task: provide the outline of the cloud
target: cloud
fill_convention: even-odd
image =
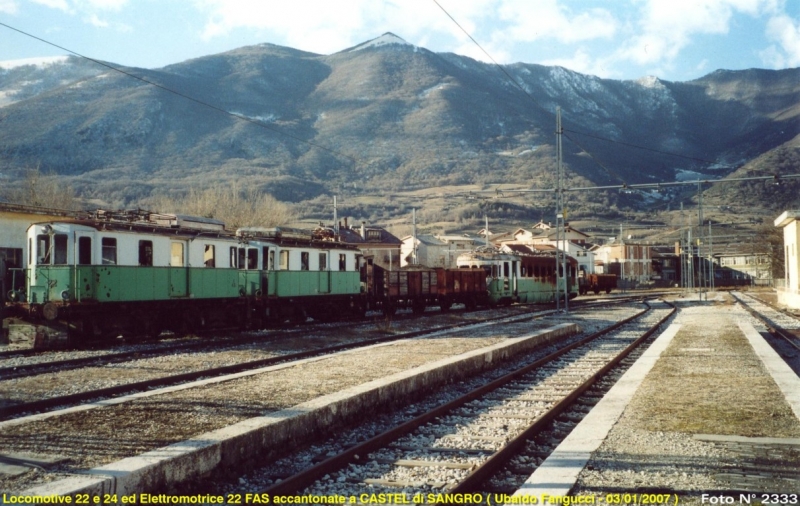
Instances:
[[[607,9],[595,8],[588,9],[583,12],[573,12],[566,5],[555,0],[541,0],[533,3],[528,0],[501,0],[498,11],[500,19],[509,24],[503,30],[511,40],[522,42],[528,42],[543,38],[550,38],[567,44],[601,38],[612,38],[617,31],[619,24],[615,17]]]
[[[690,45],[694,36],[702,34],[726,34],[730,31],[731,20],[735,13],[743,13],[751,16],[755,16],[776,11],[780,4],[780,0],[646,0],[638,25],[639,33],[628,38],[616,55],[616,59],[631,61],[640,65],[651,65],[674,61],[683,49]]]
[[[291,2],[255,2],[247,0],[199,0],[194,3],[206,14],[207,19],[202,36],[207,39],[225,35],[237,29],[246,29],[267,30],[279,36],[287,45],[318,52],[328,52],[333,48],[342,48],[360,41],[353,36],[367,26],[381,20],[383,12],[395,6],[391,1],[384,5],[379,2],[364,0],[349,1],[345,4],[338,2],[322,2],[310,0],[295,0]],[[375,32],[372,36],[381,35]]]
[[[99,18],[96,14],[93,14],[86,18],[86,22],[96,27],[102,28],[106,28],[110,25],[109,24],[108,22],[100,19]]]
[[[0,0],[0,12],[8,14],[16,14],[18,11],[18,4],[13,0]]]
[[[580,73],[606,78],[620,77],[617,73],[605,58],[594,59],[587,50],[581,48],[576,51],[571,58],[561,58],[544,60],[539,63],[550,66],[561,66]]]
[[[34,3],[40,4],[50,8],[61,10],[65,12],[70,11],[70,6],[66,0],[30,0]]]
[[[796,24],[789,16],[783,15],[772,17],[767,24],[766,34],[769,39],[778,43],[779,47],[774,45],[761,53],[762,61],[777,68],[792,67],[800,66],[800,20]]]

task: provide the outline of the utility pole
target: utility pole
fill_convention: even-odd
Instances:
[[[413,265],[417,265],[417,244],[416,221],[416,210],[414,207],[412,210],[412,253]]]
[[[710,219],[708,222],[709,252],[710,268],[710,288],[712,292],[715,290],[714,267],[713,254],[713,243],[712,226],[712,222]]]
[[[333,217],[334,226],[333,224],[334,230],[335,234],[336,235],[338,240],[339,233],[339,229],[337,211],[337,197],[335,194],[333,197],[333,208],[334,212]]]
[[[704,258],[700,251],[703,244],[702,236],[703,230],[703,226],[702,195],[702,183],[698,182],[698,190],[697,188],[698,196],[698,255],[700,274],[699,272],[700,278],[698,283],[699,291],[699,299],[703,300],[704,289],[706,285],[706,280],[705,276],[707,268],[704,264]]]
[[[568,299],[566,285],[566,273],[563,266],[566,262],[566,258],[559,248],[562,230],[563,220],[563,200],[562,177],[563,160],[562,143],[563,128],[561,122],[561,108],[556,106],[556,129],[557,151],[557,178],[556,201],[556,223],[557,233],[556,240],[557,244],[556,251],[556,293],[557,311],[561,311],[561,277],[564,276],[564,289],[565,311],[567,310],[566,301]],[[563,265],[561,275],[559,275],[559,264]],[[558,223],[561,219],[561,225]]]
[[[623,226],[621,222],[620,227],[620,251],[621,278],[620,283],[621,291],[624,295],[625,291],[625,267],[626,253],[623,238]]]

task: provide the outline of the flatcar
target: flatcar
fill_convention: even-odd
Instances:
[[[552,254],[538,254],[510,253],[484,247],[472,252],[461,254],[457,259],[457,266],[461,269],[479,269],[484,271],[487,279],[488,297],[492,304],[503,305],[514,303],[555,303],[558,293],[564,293],[565,283],[569,289],[569,298],[577,297],[575,277],[577,262],[569,256],[567,264],[568,274],[566,278],[562,275],[557,279],[556,272],[562,273],[562,267],[556,264],[556,256]]]

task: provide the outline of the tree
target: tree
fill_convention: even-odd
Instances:
[[[217,219],[225,222],[226,228],[232,229],[251,226],[272,227],[284,224],[295,219],[297,215],[291,207],[269,195],[253,189],[240,190],[236,183],[228,187],[215,187],[203,190],[195,188],[190,189],[187,195],[182,198],[174,199],[163,196],[153,199],[153,207],[163,212],[171,212]]]
[[[64,182],[56,174],[42,174],[38,168],[26,170],[23,179],[19,185],[6,189],[0,196],[9,202],[24,205],[65,210],[76,210],[80,208],[80,204],[72,187]]]

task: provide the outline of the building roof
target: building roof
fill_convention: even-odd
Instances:
[[[774,226],[779,227],[785,227],[793,221],[800,219],[800,210],[787,210],[775,219]]]

